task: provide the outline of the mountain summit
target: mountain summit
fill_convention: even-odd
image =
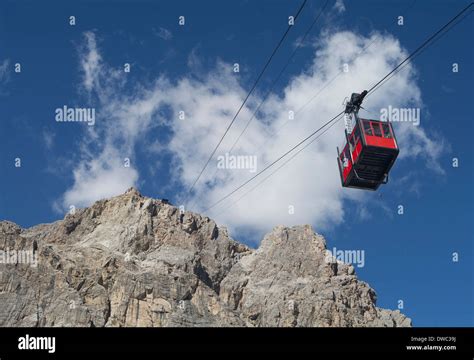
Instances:
[[[365,283],[357,279],[353,266],[335,261],[327,261],[325,240],[308,226],[278,227],[264,237],[257,251],[231,239],[225,228],[218,227],[213,220],[195,213],[183,212],[166,201],[144,197],[133,187],[122,195],[97,202],[89,208],[77,210],[60,221],[24,229],[9,221],[0,222],[0,248],[3,261],[0,265],[0,326],[95,326],[159,327],[164,326],[330,326],[334,327],[371,326],[397,327],[411,326],[411,320],[399,312],[376,308],[376,293]],[[20,254],[31,254],[23,258],[35,261],[22,261]]]

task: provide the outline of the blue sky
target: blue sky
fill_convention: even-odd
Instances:
[[[103,187],[117,191],[132,182],[143,194],[179,203],[223,131],[286,28],[286,20],[300,4],[293,1],[244,1],[222,2],[210,1],[136,2],[92,2],[1,2],[0,16],[0,217],[25,227],[62,219],[71,199],[81,204],[107,193]],[[386,84],[378,97],[366,102],[370,118],[384,105],[420,107],[422,126],[415,131],[412,124],[397,124],[403,157],[394,165],[389,184],[370,194],[341,189],[335,167],[335,146],[343,143],[343,133],[339,126],[292,167],[270,179],[227,216],[216,211],[207,214],[231,229],[232,237],[255,246],[262,234],[279,224],[310,223],[327,238],[328,248],[365,250],[366,265],[356,270],[360,279],[369,283],[378,293],[378,306],[395,309],[403,299],[403,312],[413,319],[414,326],[470,326],[474,325],[472,237],[473,201],[472,123],[470,113],[474,63],[472,43],[473,20],[471,15],[416,59],[410,68]],[[246,138],[264,148],[263,165],[288,149],[326,117],[341,110],[343,98],[370,85],[392,60],[414,49],[469,2],[463,1],[345,1],[343,10],[332,1],[274,89],[263,114],[243,137],[241,151],[245,152]],[[310,105],[300,123],[285,125],[277,140],[266,147],[265,130],[274,130],[272,123],[285,123],[271,112],[306,102],[324,81],[324,75],[334,74],[332,66],[375,33],[387,41],[357,66],[356,77],[335,82],[320,101]],[[245,123],[325,1],[309,1],[262,80],[239,122]],[[193,198],[198,205],[190,208],[198,212],[252,175],[244,172],[227,174],[213,184],[216,169],[211,166]],[[72,107],[95,107],[98,113],[97,125],[90,127],[83,123],[56,123],[54,116],[55,109],[64,105]],[[110,173],[116,162],[108,162],[111,155],[120,158],[129,155],[133,168]],[[145,111],[135,122],[122,123],[126,107]],[[89,89],[84,64],[93,65],[93,54],[100,56],[100,67],[93,71]],[[181,107],[192,114],[188,123],[177,122],[176,114]],[[295,203],[297,216],[271,212],[283,208]],[[86,165],[93,159],[106,170],[95,172]],[[228,109],[214,118],[215,103],[222,103]],[[123,133],[114,121],[120,121],[126,131],[137,132],[135,138]],[[228,72],[234,62],[240,64],[241,71],[238,75]],[[187,98],[203,105],[194,114]],[[340,50],[338,39],[347,40],[347,49]],[[123,74],[123,63],[131,64],[131,73]],[[395,23],[405,9],[404,26]],[[178,26],[178,16],[185,16],[185,26]],[[70,15],[76,16],[76,26],[69,26]],[[452,63],[459,63],[459,73],[452,72]],[[453,157],[459,158],[459,168],[452,167]],[[21,73],[14,73],[15,63],[21,63]],[[404,205],[404,215],[397,215],[398,205]],[[459,262],[452,262],[453,252],[459,253]],[[15,158],[21,158],[21,167],[15,167]],[[96,182],[88,183],[89,176],[97,176]],[[238,136],[238,127],[229,135]],[[335,59],[332,51],[342,51]]]

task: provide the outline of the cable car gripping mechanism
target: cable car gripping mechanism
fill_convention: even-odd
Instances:
[[[352,93],[350,101],[346,103],[346,107],[344,112],[347,114],[353,114],[351,113],[357,114],[360,108],[365,97],[368,93],[368,92],[369,91],[365,90],[360,94],[356,93]]]

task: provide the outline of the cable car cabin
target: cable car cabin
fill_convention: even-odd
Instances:
[[[351,134],[346,133],[346,144],[342,152],[338,152],[338,162],[342,185],[344,187],[375,190],[382,184],[388,183],[388,174],[399,153],[398,146],[392,126],[389,122],[361,119],[355,115],[355,125]]]

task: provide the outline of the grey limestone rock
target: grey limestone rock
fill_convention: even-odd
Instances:
[[[365,283],[358,280],[351,265],[325,262],[325,240],[308,226],[277,227],[265,237],[256,251],[230,238],[225,228],[219,228],[213,220],[195,213],[181,211],[167,202],[145,197],[133,188],[122,195],[97,202],[89,208],[79,210],[52,224],[41,224],[25,230],[9,221],[0,221],[0,249],[5,254],[12,251],[34,254],[38,264],[11,261],[0,265],[0,326],[21,326],[32,327],[53,326],[86,327],[122,326],[126,327],[233,326],[261,327],[270,326],[292,327],[303,326],[359,327],[363,326],[394,327],[411,326],[411,320],[399,312],[376,308],[376,293]]]

